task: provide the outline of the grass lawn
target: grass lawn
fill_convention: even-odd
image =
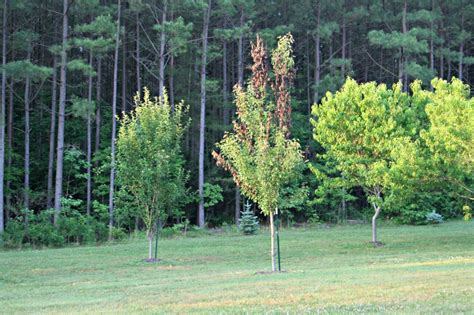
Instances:
[[[23,313],[253,313],[269,312],[274,313],[430,313],[474,313],[474,222],[455,221],[436,226],[382,226],[379,231],[381,241],[387,245],[376,249],[370,245],[370,227],[366,225],[282,230],[281,241],[284,274],[265,274],[260,271],[270,271],[269,242],[268,231],[263,230],[257,236],[243,236],[232,233],[225,233],[194,238],[163,239],[160,244],[159,255],[162,261],[153,265],[142,260],[147,254],[146,239],[101,246],[0,252],[0,314]]]

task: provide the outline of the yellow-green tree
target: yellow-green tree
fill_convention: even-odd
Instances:
[[[312,123],[314,127],[314,139],[325,149],[325,153],[318,158],[334,166],[347,186],[359,186],[363,188],[374,209],[374,214],[372,218],[372,241],[374,245],[378,245],[376,222],[384,205],[384,198],[393,183],[394,173],[398,171],[396,164],[398,148],[404,143],[409,143],[407,114],[410,107],[410,99],[408,94],[403,92],[401,84],[394,85],[392,89],[383,84],[378,85],[374,82],[362,84],[358,84],[355,80],[349,78],[341,89],[334,94],[328,92],[319,104],[313,105],[312,112],[314,116]],[[317,168],[312,169],[317,172]]]
[[[223,139],[217,144],[219,152],[212,152],[218,165],[222,166],[232,174],[234,180],[245,196],[258,204],[263,214],[270,217],[272,270],[276,272],[275,246],[274,215],[278,210],[278,205],[282,189],[295,173],[297,165],[303,162],[302,155],[298,141],[289,138],[291,109],[289,89],[292,80],[294,63],[291,48],[293,37],[289,34],[280,38],[278,44],[272,55],[272,59],[275,81],[271,83],[272,93],[268,87],[269,79],[266,50],[261,39],[257,37],[256,43],[252,46],[252,55],[254,62],[252,69],[252,78],[245,90],[238,85],[234,89],[237,117],[233,124],[233,131],[225,134]]]
[[[149,242],[149,259],[152,259],[152,241],[158,227],[157,221],[166,219],[169,212],[179,207],[187,191],[185,185],[188,178],[184,168],[185,161],[182,152],[182,139],[188,124],[186,117],[187,108],[181,103],[175,106],[174,113],[172,110],[165,92],[163,99],[151,98],[149,91],[145,88],[142,99],[135,96],[136,110],[129,114],[125,114],[121,120],[121,125],[117,141],[117,156],[118,180],[122,188],[127,190],[132,194],[139,209],[139,214],[145,225]]]

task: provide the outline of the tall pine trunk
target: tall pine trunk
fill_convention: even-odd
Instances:
[[[115,144],[116,136],[116,111],[117,101],[118,67],[119,52],[120,36],[120,27],[121,5],[121,0],[118,0],[117,25],[115,43],[114,59],[113,78],[113,86],[112,109],[112,124],[111,147],[111,168],[110,175],[109,198],[109,239],[113,238],[112,237],[112,231],[114,223],[114,200],[115,178],[115,154],[116,148]]]
[[[66,99],[66,78],[67,49],[68,25],[68,13],[69,5],[68,0],[63,0],[63,12],[62,35],[61,63],[60,68],[60,91],[59,100],[58,123],[57,153],[56,171],[55,194],[54,206],[55,210],[54,220],[54,224],[57,225],[57,222],[61,208],[62,189],[63,179],[63,168],[64,146],[65,109]]]
[[[2,45],[2,78],[1,97],[0,120],[0,233],[4,232],[4,172],[5,150],[5,123],[6,101],[6,73],[5,69],[7,52],[7,16],[8,0],[4,0],[3,5]]]
[[[10,80],[9,95],[9,107],[8,111],[7,134],[7,142],[8,146],[7,161],[7,168],[10,170],[12,166],[13,158],[13,123],[14,101],[14,79]],[[11,200],[11,193],[7,193],[5,197],[5,219],[4,223],[6,224],[8,220],[10,215],[10,211],[12,207]],[[11,180],[9,179],[6,183],[6,187],[9,192],[11,188]]]
[[[320,48],[320,34],[321,6],[320,1],[322,0],[317,0],[317,9],[316,7],[317,13],[316,12],[317,18],[317,33],[315,36],[315,61],[314,84],[315,82],[314,91],[314,103],[318,103],[319,99],[318,88],[319,88],[320,80],[321,65],[320,64],[321,60],[320,53],[321,55]]]
[[[91,166],[92,160],[92,122],[91,113],[88,109],[86,121],[87,127],[87,145],[86,152],[87,166],[86,170],[87,174],[86,200],[86,212],[89,217],[91,212],[92,192],[92,173],[91,169],[92,165]],[[92,100],[93,77],[90,73],[88,80],[88,90],[87,99],[90,104]],[[90,67],[93,68],[93,54],[90,50],[89,63]]]
[[[165,28],[167,5],[167,0],[164,0],[164,3],[162,13],[161,27],[160,38],[160,45],[159,66],[159,92],[160,102],[162,101],[161,98],[163,97],[164,81],[165,56],[165,43],[166,37]]]
[[[31,80],[29,76],[25,79],[24,104],[24,196],[23,205],[24,209],[30,209],[30,90]],[[31,56],[31,52],[32,51],[28,50],[27,59],[29,61]],[[25,221],[27,221],[28,216],[25,216]]]
[[[244,63],[243,58],[244,60],[243,47],[243,35],[244,15],[243,8],[241,8],[240,23],[240,32],[238,42],[238,82],[239,86],[243,87],[244,75]],[[240,189],[237,185],[235,188],[235,208],[234,219],[236,224],[238,224],[240,218],[241,206],[241,196]]]
[[[223,66],[222,70],[223,74],[222,80],[223,78],[222,92],[223,90],[223,123],[226,127],[228,125],[230,121],[229,117],[228,100],[229,90],[228,90],[227,61],[227,42],[224,38],[223,43]]]
[[[347,46],[346,39],[347,35],[346,37],[347,32],[346,27],[346,20],[345,16],[343,16],[342,21],[342,42],[341,53],[341,57],[343,60],[343,62],[341,68],[342,75],[344,78],[345,74],[345,67],[346,49],[346,44]]]
[[[140,61],[141,63],[140,56],[140,17],[138,12],[136,15],[136,85],[137,91],[139,95],[140,97],[141,95],[141,66]]]
[[[400,76],[401,74],[403,85],[403,90],[406,91],[408,90],[408,78],[406,68],[407,70],[407,64],[408,58],[404,52],[403,48],[402,47],[401,62],[401,71]],[[408,32],[407,23],[407,17],[406,19],[407,13],[407,0],[405,0],[404,3],[402,18],[402,26],[403,34],[405,34]]]
[[[198,186],[199,196],[198,219],[198,223],[199,227],[204,227],[205,223],[204,202],[204,163],[205,129],[206,100],[206,75],[207,57],[208,37],[208,33],[210,18],[211,0],[208,0],[207,6],[204,10],[202,42],[202,46],[201,69],[200,73],[201,77],[200,87],[201,91],[200,96],[201,100],[200,113],[199,148],[199,171]]]
[[[121,110],[122,114],[126,112],[127,110],[127,80],[126,63],[127,59],[126,42],[126,32],[124,32],[124,34],[122,46],[122,81],[121,90],[122,94],[121,101],[122,101],[121,106]]]
[[[102,58],[100,57],[98,58],[97,59],[97,67],[96,90],[96,104],[95,123],[96,127],[95,134],[95,149],[94,151],[96,156],[99,152],[100,150],[101,122],[101,91],[102,85],[101,87],[102,73]],[[98,166],[96,161],[96,167]]]
[[[56,124],[57,90],[57,62],[56,57],[54,57],[53,64],[52,89],[51,91],[52,95],[51,102],[51,111],[49,141],[48,165],[47,186],[47,209],[52,208],[53,204],[53,187],[54,165],[55,137],[56,137]]]

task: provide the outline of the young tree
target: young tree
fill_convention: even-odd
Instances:
[[[405,122],[405,111],[409,103],[409,96],[403,92],[401,83],[388,90],[385,84],[377,85],[373,82],[359,85],[354,79],[348,79],[340,91],[333,94],[328,92],[320,104],[313,105],[312,112],[315,118],[311,120],[314,127],[313,137],[325,149],[325,153],[320,155],[320,159],[332,164],[341,175],[341,181],[346,182],[346,186],[361,186],[368,195],[368,198],[374,209],[374,215],[372,219],[372,241],[376,246],[380,244],[377,237],[376,221],[382,209],[384,202],[384,194],[388,191],[391,182],[390,178],[396,157],[396,147],[406,139]]]
[[[234,122],[234,131],[225,134],[223,140],[217,144],[220,153],[212,152],[218,164],[231,173],[235,182],[246,196],[258,204],[263,214],[270,217],[272,270],[276,272],[275,247],[274,214],[278,212],[278,205],[282,189],[295,173],[296,166],[303,161],[298,141],[289,138],[291,109],[290,104],[289,87],[293,74],[294,63],[291,48],[293,37],[289,34],[279,39],[278,46],[271,57],[276,80],[272,85],[274,93],[267,92],[267,83],[269,79],[266,51],[262,41],[258,36],[256,43],[252,48],[252,56],[254,60],[252,81],[245,92],[238,84],[234,89],[237,111],[237,118]],[[271,93],[275,97],[273,101]]]
[[[451,83],[440,79],[433,79],[432,84],[435,92],[424,91],[418,88],[413,96],[427,97],[429,101],[425,108],[429,121],[429,127],[421,132],[421,137],[426,145],[431,156],[430,177],[440,181],[446,181],[456,186],[459,190],[458,196],[468,200],[474,200],[474,100],[470,95],[469,85],[463,84],[461,80],[453,78]]]
[[[185,118],[188,109],[182,104],[177,104],[173,113],[165,92],[161,98],[150,98],[149,90],[145,89],[142,101],[137,94],[135,98],[136,110],[122,118],[117,143],[118,180],[126,190],[133,195],[140,212],[140,216],[146,227],[149,244],[149,253],[148,258],[152,260],[152,244],[153,238],[159,227],[157,221],[165,221],[169,211],[179,208],[186,193],[185,185],[187,180],[187,176],[184,169],[184,160],[182,152],[182,139],[188,123]]]

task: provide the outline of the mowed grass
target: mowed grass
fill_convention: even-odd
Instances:
[[[160,241],[159,256],[163,261],[153,264],[143,262],[147,247],[145,239],[104,246],[0,252],[0,314],[25,313],[166,313],[225,313],[402,313],[406,314],[429,313],[474,313],[474,222],[455,221],[436,226],[382,226],[379,232],[380,238],[386,245],[377,249],[369,245],[370,229],[368,225],[309,228],[305,229],[284,229],[281,234],[282,262],[285,273],[275,274],[261,273],[270,270],[269,243],[268,231],[264,230],[254,237],[228,233],[191,238],[164,239]]]

